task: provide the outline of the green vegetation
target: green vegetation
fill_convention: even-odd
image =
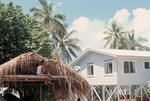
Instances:
[[[37,52],[43,55],[43,56],[51,58],[57,55],[65,62],[63,63],[70,63],[74,57],[76,57],[78,52],[82,50],[80,48],[78,45],[79,40],[76,38],[71,37],[73,36],[71,35],[75,33],[75,31],[67,32],[67,27],[65,21],[66,19],[64,15],[62,14],[55,13],[53,9],[54,5],[52,3],[48,4],[46,0],[38,0],[40,3],[40,8],[32,8],[31,10],[31,14],[25,14],[22,10],[20,6],[16,5],[15,5],[11,2],[7,4],[2,4],[4,3],[0,2],[0,64],[1,64],[23,53],[32,51]],[[27,88],[20,87],[15,89],[10,88],[6,91],[11,92],[14,90],[19,91],[21,95],[20,95],[22,99],[27,98],[29,98],[27,100],[31,99],[36,101],[40,101],[39,100],[37,96],[39,96],[39,88],[35,87]],[[43,97],[44,101],[50,101],[52,94],[52,93],[48,91],[50,90],[46,88],[43,93]]]
[[[17,6],[14,6],[13,3],[10,3],[5,5],[1,3],[0,4],[0,63],[6,62],[8,60],[15,57],[15,56],[28,51],[32,51],[31,50],[28,46],[30,46],[31,42],[30,43],[31,37],[31,22],[29,21],[32,21],[30,17],[27,15],[23,14],[21,7]]]
[[[36,7],[35,7],[31,9],[31,13],[32,12],[34,17],[41,23],[42,23],[43,29],[43,31],[46,31],[50,38],[52,51],[53,52],[53,56],[59,55],[63,61],[63,62],[68,64],[69,63],[72,61],[72,58],[76,57],[78,52],[81,50],[79,46],[78,45],[78,41],[80,41],[76,38],[70,38],[70,37],[74,32],[75,31],[71,31],[70,33],[67,32],[67,28],[65,22],[66,18],[64,14],[55,13],[53,8],[55,5],[51,3],[48,3],[47,0],[38,0],[40,4],[37,9]]]
[[[49,38],[49,33],[48,35],[47,31],[43,30],[44,28],[41,23],[40,23],[36,21],[34,21],[32,28],[33,26],[32,30],[33,29],[31,34],[32,40],[31,39],[32,43],[32,44],[30,48],[34,51],[39,53],[44,56],[49,58],[53,57],[52,56],[51,52],[52,54],[51,42]]]
[[[107,36],[103,39],[107,42],[106,43],[104,47],[105,47],[109,45],[110,48],[114,48],[119,49],[120,48],[121,38],[122,38],[124,33],[126,33],[123,28],[119,23],[116,23],[118,22],[114,20],[109,24],[111,25],[108,25],[105,32],[104,32],[106,35]]]
[[[67,32],[67,28],[65,22],[66,18],[64,14],[55,13],[54,11],[54,7],[55,5],[51,3],[48,3],[47,0],[38,0],[40,4],[38,7],[31,8],[31,14],[25,14],[22,10],[20,6],[16,5],[15,5],[11,2],[7,4],[2,4],[4,3],[0,2],[0,64],[5,62],[25,52],[34,51],[39,53],[43,55],[44,56],[51,58],[55,55],[57,54],[65,63],[69,63],[72,59],[73,58],[77,56],[77,52],[80,51],[80,47],[78,45],[78,39],[74,38],[70,38],[71,34],[75,31],[73,31],[70,33]],[[34,16],[29,16],[32,14]]]
[[[137,37],[136,39],[134,31],[130,31],[129,34],[128,32],[124,38],[122,38],[122,49],[136,50],[148,50],[148,47],[144,46],[143,43],[149,41],[147,39],[142,37]]]
[[[106,31],[104,32],[106,36],[105,36],[103,40],[106,41],[105,46],[103,47],[107,47],[108,46],[109,48],[116,49],[121,49],[136,50],[150,50],[150,48],[146,46],[143,45],[144,42],[147,42],[147,39],[141,37],[137,37],[136,39],[135,35],[134,30],[130,31],[126,31],[116,20],[114,20],[106,27]]]
[[[39,53],[43,55],[44,56],[51,58],[55,56],[59,56],[63,62],[67,64],[71,62],[73,58],[77,57],[78,54],[81,50],[78,44],[80,39],[74,38],[71,35],[76,32],[74,31],[68,32],[67,29],[66,18],[64,14],[58,13],[54,10],[55,4],[50,3],[49,4],[47,0],[37,0],[39,1],[39,5],[30,9],[30,13],[32,14],[26,14],[22,11],[21,7],[12,3],[4,4],[1,1],[0,6],[0,64],[5,62],[16,56],[25,52],[34,51]],[[150,48],[146,46],[143,45],[143,43],[148,41],[144,38],[138,37],[136,37],[134,31],[126,31],[118,22],[113,20],[107,27],[105,32],[104,32],[106,36],[104,39],[106,42],[105,47],[107,47],[115,49],[120,49],[141,50],[150,50]]]
[[[54,4],[50,3],[49,4],[47,0],[38,0],[40,4],[39,6],[38,4],[38,8],[35,7],[30,10],[33,14],[33,16],[37,18],[38,21],[43,23],[43,26],[45,26],[45,29],[43,30],[48,30],[46,31],[51,32],[52,35],[55,39],[56,35],[57,34],[61,33],[65,33],[66,29],[65,30],[64,22],[66,18],[64,14],[61,14],[54,12]]]
[[[71,32],[65,34],[59,35],[57,37],[57,42],[58,40],[57,46],[58,46],[57,50],[61,57],[62,57],[62,61],[63,59],[65,63],[70,63],[73,59],[73,57],[77,57],[77,52],[80,52],[81,50],[79,46],[78,45],[79,39],[75,38],[71,38],[71,35],[75,33],[75,31],[71,31]]]

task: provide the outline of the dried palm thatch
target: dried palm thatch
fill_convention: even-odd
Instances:
[[[89,100],[91,96],[91,88],[89,84],[85,79],[75,72],[59,61],[55,60],[51,60],[41,56],[41,55],[38,54],[33,52],[28,52],[30,53],[26,53],[19,56],[1,65],[0,66],[0,84],[3,84],[3,76],[6,75],[36,75],[37,68],[37,64],[44,60],[45,73],[48,73],[53,76],[62,76],[67,78],[65,79],[52,80],[51,82],[54,86],[53,93],[54,91],[56,99],[64,99],[68,98],[68,94],[70,96],[72,96],[69,98],[71,101],[75,101],[75,97],[80,97],[80,98]]]

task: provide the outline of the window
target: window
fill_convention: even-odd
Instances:
[[[106,62],[108,63],[104,63],[104,70],[105,74],[111,74],[112,72],[112,62]]]
[[[92,64],[87,64],[87,75],[94,75],[94,65]]]
[[[135,73],[135,62],[131,61],[124,61],[124,73]]]
[[[144,65],[145,69],[150,69],[150,62],[144,62]]]

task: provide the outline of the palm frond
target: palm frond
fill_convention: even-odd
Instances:
[[[148,40],[147,39],[142,37],[138,37],[137,40],[139,42],[148,42]]]
[[[107,42],[105,43],[104,47],[107,47],[109,44],[110,48],[121,48],[124,46],[120,44],[122,44],[121,39],[124,35],[125,36],[126,31],[124,31],[122,26],[115,20],[112,20],[109,26],[108,25],[105,32],[103,32],[107,35],[102,39]]]
[[[54,15],[54,18],[64,22],[66,20],[66,16],[64,14],[60,14],[58,13]]]
[[[72,31],[66,34],[64,38],[64,39],[68,39],[72,34],[76,33],[75,29],[74,31],[73,29]]]
[[[33,16],[39,19],[41,19],[45,16],[42,10],[34,7],[35,8],[31,8],[30,11],[31,12],[33,12]]]
[[[65,61],[68,63],[71,63],[69,62],[73,60],[72,59],[71,55],[66,48],[67,47],[62,47],[62,51],[61,52],[63,53],[63,57],[62,57],[64,60]]]
[[[77,55],[73,49],[72,48],[68,48],[69,53],[74,57],[75,57],[76,59]]]
[[[30,12],[41,12],[41,9],[39,9],[34,7],[30,9]]]
[[[105,37],[101,40],[105,41],[111,38],[109,37],[111,36],[107,36]]]
[[[52,32],[57,33],[66,33],[66,30],[63,24],[57,20],[55,19],[51,19],[51,24],[50,25],[52,28]]]
[[[48,10],[47,7],[48,9],[48,4],[47,0],[38,0],[43,9],[46,11]]]
[[[81,52],[81,50],[80,46],[73,44],[68,44],[68,47],[73,49],[78,52]]]
[[[67,40],[66,39],[64,43],[67,44],[78,44],[79,43],[79,39],[77,38],[71,38]]]
[[[48,12],[47,14],[50,16],[52,15],[53,11],[53,4],[51,3],[49,3],[47,8]]]
[[[106,48],[111,42],[112,40],[110,36],[105,37],[104,41],[106,41],[104,45],[104,48]],[[106,39],[106,40],[105,40]]]
[[[150,51],[150,47],[146,46],[143,46],[143,49],[147,51]]]
[[[44,16],[43,19],[43,23],[46,25],[48,25],[50,21],[50,20],[49,16]]]

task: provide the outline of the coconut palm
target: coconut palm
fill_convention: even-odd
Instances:
[[[131,31],[128,33],[127,34],[126,38],[125,36],[122,43],[122,46],[125,46],[122,48],[126,49],[133,50],[148,50],[149,48],[149,47],[142,45],[144,43],[148,41],[148,40],[142,37],[137,37],[136,39],[135,34],[133,29],[132,31]]]
[[[103,40],[107,42],[106,43],[104,47],[110,46],[108,47],[110,48],[118,48],[116,49],[120,48],[121,44],[121,38],[124,36],[123,33],[127,33],[123,30],[123,28],[116,20],[112,20],[112,21],[109,26],[108,25],[105,32],[104,32],[106,36],[105,36]]]
[[[39,20],[37,21],[41,21],[44,25],[47,30],[48,33],[52,36],[53,42],[55,42],[54,44],[56,44],[56,40],[55,41],[56,37],[56,34],[60,33],[62,34],[66,32],[66,30],[64,24],[65,19],[65,15],[57,13],[54,12],[55,5],[51,3],[48,3],[47,0],[38,0],[40,4],[40,6],[38,6],[38,8],[35,7],[30,10],[33,14],[33,16],[34,16]]]
[[[70,38],[70,36],[76,31],[72,31],[69,33],[67,33],[65,23],[65,17],[64,15],[55,13],[54,10],[55,5],[51,4],[53,3],[48,3],[47,0],[38,0],[41,6],[39,8],[35,8],[35,7],[31,9],[31,12],[33,12],[33,15],[39,20],[37,21],[41,21],[45,27],[46,28],[42,30],[46,30],[49,34],[50,39],[53,51],[53,55],[59,55],[61,58],[65,63],[69,63],[72,59],[73,58],[77,56],[77,52],[79,52],[81,50],[79,46],[77,44],[79,40],[75,38]]]
[[[61,34],[63,35],[58,34],[57,39],[57,53],[59,53],[64,63],[68,63],[72,61],[73,58],[77,57],[77,53],[81,51],[81,48],[78,46],[79,40],[78,38],[72,38],[72,35],[76,32],[73,30],[68,33],[64,34]]]

